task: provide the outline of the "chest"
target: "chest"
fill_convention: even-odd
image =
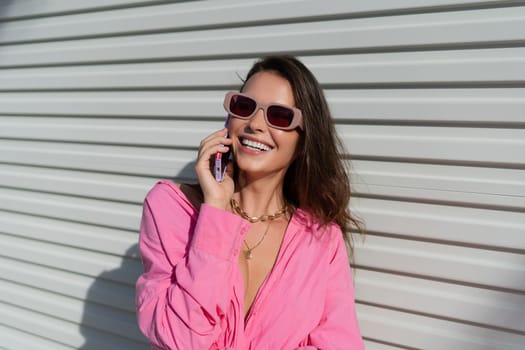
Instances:
[[[248,233],[244,242],[238,263],[244,286],[244,316],[246,317],[250,310],[261,288],[273,270],[279,255],[285,234],[286,229],[286,225],[279,222],[274,223],[263,223],[253,227]]]
[[[236,274],[235,285],[237,308],[230,314],[240,316],[245,319],[235,319],[241,330],[243,342],[247,342],[259,349],[260,344],[266,344],[263,348],[279,339],[279,343],[284,339],[290,340],[294,345],[285,348],[295,349],[305,337],[320,321],[325,303],[328,273],[326,262],[320,249],[307,244],[303,239],[292,239],[294,231],[288,232],[277,249],[270,249],[265,252],[274,254],[267,255],[257,249],[253,251],[252,259],[247,259],[241,255],[239,259],[239,268]],[[284,348],[280,345],[271,348]],[[270,258],[274,257],[273,264]],[[282,338],[277,335],[282,333]]]

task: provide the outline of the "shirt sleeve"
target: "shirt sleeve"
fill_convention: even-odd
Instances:
[[[329,264],[327,291],[324,310],[321,320],[317,327],[309,334],[308,345],[297,349],[298,350],[313,350],[317,349],[330,350],[365,350],[364,344],[361,336],[356,314],[354,298],[354,290],[351,271],[346,248],[341,232],[338,228],[328,234],[337,234],[337,240],[334,254]]]
[[[139,242],[139,247],[145,272],[137,280],[137,293],[136,297],[138,326],[156,349],[218,349],[217,339],[221,331],[220,322],[225,315],[231,302],[233,286],[232,266],[237,262],[241,244],[248,227],[242,219],[228,212],[203,204],[196,220],[180,203],[173,189],[165,185],[157,185],[148,195],[144,203]]]

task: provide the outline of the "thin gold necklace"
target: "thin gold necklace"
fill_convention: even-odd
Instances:
[[[260,245],[263,241],[268,233],[271,223],[271,221],[268,221],[268,224],[266,229],[261,239],[252,247],[250,247],[246,241],[245,239],[244,242],[244,243],[247,249],[248,250],[243,251],[244,254],[246,259],[248,260],[252,259],[253,255],[252,256],[252,251]]]
[[[239,215],[252,223],[255,223],[259,221],[263,222],[266,221],[271,221],[276,219],[280,217],[288,211],[288,205],[286,204],[279,210],[272,215],[270,214],[265,214],[258,216],[252,216],[248,215],[245,211],[241,209],[237,201],[233,198],[231,198],[230,203],[234,211]]]

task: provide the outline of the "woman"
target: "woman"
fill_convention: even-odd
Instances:
[[[139,326],[156,349],[251,349],[260,350],[325,349],[364,349],[355,314],[352,278],[345,244],[350,227],[357,224],[347,209],[350,192],[347,174],[341,157],[340,146],[323,92],[312,73],[297,59],[287,56],[272,56],[258,61],[249,72],[239,93],[227,93],[224,104],[229,116],[229,127],[213,133],[201,142],[195,168],[199,182],[198,186],[179,185],[166,181],[159,182],[146,197],[140,239],[140,248],[145,271],[137,283],[137,309]],[[230,150],[234,153],[223,182],[217,182],[211,171],[210,159]]]

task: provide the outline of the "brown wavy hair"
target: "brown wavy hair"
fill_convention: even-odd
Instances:
[[[336,132],[334,122],[321,86],[310,70],[295,57],[285,55],[264,57],[256,62],[247,74],[241,89],[242,92],[246,83],[254,74],[265,71],[274,73],[286,79],[291,85],[295,102],[297,108],[301,109],[304,120],[304,131],[300,132],[301,136],[298,147],[298,155],[285,174],[284,185],[284,196],[289,203],[310,213],[324,226],[334,222],[339,225],[351,252],[353,246],[350,231],[355,230],[364,233],[364,226],[361,220],[352,215],[348,207],[351,194],[349,178],[349,170],[346,165],[344,147]]]

